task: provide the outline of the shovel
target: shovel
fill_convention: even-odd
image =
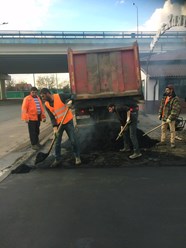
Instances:
[[[67,109],[62,120],[61,120],[60,124],[58,128],[58,130],[53,139],[50,145],[49,149],[47,153],[40,152],[36,155],[35,164],[35,165],[43,161],[47,158],[51,151],[56,140],[57,136],[58,133],[60,129],[63,124],[65,118],[69,110],[69,108],[67,108]]]
[[[143,134],[143,136],[145,136],[150,133],[154,131],[164,125],[166,122],[164,122],[162,123],[149,131]]]
[[[130,123],[126,122],[125,126],[124,126],[118,135],[116,139],[116,141],[121,137],[123,136],[124,132],[125,131],[127,127]]]

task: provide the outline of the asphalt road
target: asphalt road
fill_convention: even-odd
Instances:
[[[148,161],[148,165],[142,167],[137,160],[135,166],[112,167],[113,157],[106,168],[86,167],[62,167],[54,169],[32,169],[29,173],[17,174],[9,174],[0,184],[0,247],[5,248],[87,248],[134,248],[138,247],[149,248],[186,248],[186,237],[185,233],[186,227],[186,183],[185,179],[186,171],[186,166],[159,166]],[[0,143],[5,142],[9,148],[13,145],[9,140],[21,141],[29,133],[15,123],[21,123],[18,114],[20,104],[7,107],[5,116],[3,120],[3,111],[1,107],[1,128],[4,124],[4,130],[0,132],[3,137]],[[144,128],[150,128],[150,124],[156,126],[149,118],[142,118],[145,124],[141,123]],[[29,147],[23,149],[22,142],[18,146],[24,154],[29,152]],[[0,158],[3,166],[7,166],[7,161]],[[13,158],[14,151],[6,155]],[[15,136],[11,137],[12,132]]]
[[[0,209],[0,246],[3,248],[10,248],[14,247],[25,248],[132,248],[140,247],[147,248],[186,248],[186,182],[185,178],[186,172],[186,167],[150,167],[132,168],[122,167],[124,168],[87,169],[83,168],[77,169],[61,169],[34,170],[26,174],[12,174],[0,184],[0,196],[1,200]]]

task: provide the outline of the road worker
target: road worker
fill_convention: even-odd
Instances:
[[[61,145],[63,132],[66,131],[67,134],[71,143],[73,151],[75,158],[75,164],[77,165],[81,164],[79,146],[74,126],[73,119],[73,114],[70,108],[74,99],[72,94],[51,94],[51,93],[48,88],[44,88],[40,90],[40,95],[42,99],[45,103],[46,110],[50,118],[53,129],[54,135],[57,135],[55,145],[55,160],[51,167],[56,167],[60,164],[61,164],[62,159],[61,154]],[[59,131],[58,128],[68,108],[68,112],[63,122],[63,124],[60,129]]]
[[[28,125],[29,136],[31,144],[33,150],[38,150],[41,146],[39,142],[40,127],[40,123],[41,121],[45,122],[46,120],[45,112],[41,101],[37,94],[38,94],[38,90],[36,87],[32,87],[30,91],[30,95],[26,96],[23,100],[22,107],[22,112],[21,116],[22,120],[26,122]]]
[[[111,104],[108,105],[108,111],[111,113],[115,113],[117,117],[121,124],[121,131],[124,127],[126,123],[128,125],[123,133],[124,147],[119,151],[123,152],[127,152],[131,150],[130,143],[132,143],[133,154],[129,156],[130,159],[134,159],[142,156],[142,155],[139,149],[139,145],[137,137],[137,130],[138,116],[138,112],[139,108],[138,105],[134,104],[122,106],[116,106],[116,105],[111,103]]]
[[[167,85],[165,89],[165,93],[164,93],[160,104],[159,113],[159,117],[158,115],[159,120],[162,120],[161,133],[161,141],[158,143],[156,144],[159,146],[166,145],[166,135],[168,126],[169,126],[170,132],[170,140],[171,148],[175,148],[176,147],[175,143],[176,131],[176,120],[178,117],[180,113],[181,109],[179,98],[177,97],[175,92],[174,90],[174,86],[170,84],[168,85]]]

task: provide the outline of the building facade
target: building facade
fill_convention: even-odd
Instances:
[[[157,113],[159,106],[160,101],[164,92],[166,85],[170,84],[174,85],[176,95],[180,98],[183,113],[186,113],[186,50],[173,50],[175,51],[170,51],[158,54],[152,55],[151,57],[143,58],[141,61],[141,76],[143,88],[145,104],[144,105],[145,111],[148,113]]]

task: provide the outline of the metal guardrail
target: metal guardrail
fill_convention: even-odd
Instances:
[[[135,38],[139,39],[143,38],[152,38],[156,35],[156,31],[139,31],[138,34],[132,31],[11,31],[7,30],[9,31],[0,31],[0,39],[4,39],[8,38],[17,39],[31,38],[40,39],[92,39],[90,38],[97,39],[114,38],[118,39],[129,38]],[[166,33],[161,36],[161,38],[181,38],[186,37],[186,31],[167,31]]]

